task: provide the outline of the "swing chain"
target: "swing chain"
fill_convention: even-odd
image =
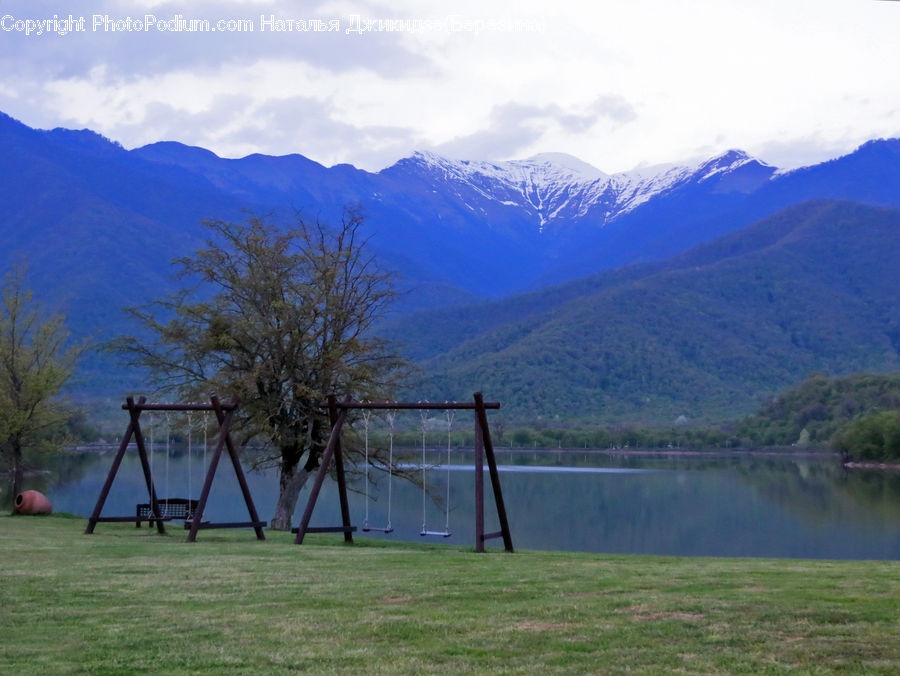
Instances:
[[[192,411],[187,411],[188,446],[187,450],[188,458],[188,509],[189,511],[193,496],[192,485],[192,434],[193,430]]]
[[[392,487],[393,471],[393,444],[394,414],[389,412],[386,416],[390,427],[389,438],[389,459],[387,464],[389,476],[388,481],[388,493],[387,522],[385,528],[373,528],[369,526],[369,483],[370,479],[369,444],[369,430],[371,411],[363,411],[362,416],[364,423],[365,455],[365,515],[363,527],[363,531],[377,530],[388,534],[393,531],[391,520]]]
[[[445,533],[450,533],[449,517],[450,501],[450,488],[451,470],[450,465],[451,441],[452,426],[455,414],[456,413],[449,409],[445,411],[447,422],[447,476],[446,493],[445,516]]]
[[[165,491],[166,497],[165,499],[167,503],[170,497],[169,482],[170,447],[171,430],[170,427],[171,422],[170,419],[170,414],[167,410],[165,413],[166,434],[165,449],[166,454],[165,467]]]
[[[389,424],[389,455],[388,466],[389,472],[388,495],[387,518],[386,528],[385,532],[393,532],[391,517],[392,495],[393,469],[394,471],[393,452],[394,425],[396,414],[390,411],[386,416]]]
[[[369,428],[371,412],[367,410],[362,412],[362,417],[364,425],[365,461],[365,515],[363,525],[363,531],[369,530]]]

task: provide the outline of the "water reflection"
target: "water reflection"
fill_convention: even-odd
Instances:
[[[503,491],[516,548],[678,555],[796,557],[859,559],[900,559],[900,473],[857,469],[845,474],[832,457],[731,454],[727,455],[620,455],[591,452],[500,452]],[[54,510],[89,515],[114,455],[108,452],[64,455],[52,476],[38,477],[34,486],[52,498]],[[450,523],[454,542],[472,544],[474,535],[474,484],[471,452],[453,450],[451,472],[440,466],[441,453],[429,454],[426,479],[441,497],[450,478]],[[391,507],[392,535],[370,533],[365,536],[420,540],[421,524],[444,528],[445,504],[426,498],[424,518],[421,489],[394,476]],[[202,458],[196,452],[190,460],[181,449],[165,463],[157,456],[154,472],[160,497],[198,497],[202,483]],[[132,515],[136,502],[146,501],[146,491],[136,454],[128,452],[103,514]],[[246,520],[247,515],[230,463],[221,462],[207,509],[208,518],[219,521]],[[251,490],[262,519],[271,518],[277,496],[277,475],[270,472],[247,472]],[[376,526],[387,522],[387,476],[381,473],[370,490],[369,523]],[[334,525],[340,521],[336,492],[328,481],[314,513],[313,525]],[[362,476],[357,475],[350,501],[354,523],[361,525],[365,510]],[[496,530],[490,483],[486,482],[488,530]],[[418,467],[421,454],[412,452],[402,461],[410,468]],[[295,523],[306,499],[302,494]]]

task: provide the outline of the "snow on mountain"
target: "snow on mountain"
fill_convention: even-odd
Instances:
[[[730,150],[718,156],[692,165],[665,164],[639,168],[615,174],[610,178],[617,185],[618,203],[618,210],[610,215],[608,221],[629,212],[658,195],[689,182],[701,183],[717,177],[722,178],[743,168],[754,169],[753,174],[758,180],[751,179],[751,183],[761,183],[775,175],[777,169],[738,150]]]
[[[529,158],[525,161],[535,164],[551,166],[558,168],[564,168],[569,170],[576,174],[589,179],[600,179],[609,177],[604,172],[574,156],[564,153],[555,153],[547,152],[545,153],[540,153]]]
[[[607,217],[608,222],[629,212],[658,195],[686,182],[695,172],[695,168],[673,164],[650,167],[617,173],[611,177],[617,199],[615,207]]]
[[[511,207],[522,208],[537,218],[539,230],[555,218],[583,216],[601,197],[608,184],[609,177],[599,170],[571,156],[556,153],[540,155],[528,159],[498,162],[454,160],[427,151],[413,153],[412,161],[421,165],[430,173],[439,177],[448,184],[456,186],[457,194],[468,207],[475,209],[463,193],[473,190],[476,196]]]
[[[700,180],[706,180],[717,174],[733,169],[748,163],[753,160],[746,153],[740,150],[729,150],[721,155],[705,162],[700,165],[700,171],[704,173]]]
[[[412,157],[400,161],[418,165],[428,174],[453,188],[457,197],[472,211],[479,210],[473,202],[483,199],[509,207],[522,208],[536,218],[540,233],[552,222],[582,218],[590,213],[603,224],[614,220],[661,194],[692,182],[698,183],[730,174],[749,164],[770,169],[762,178],[766,179],[776,170],[738,150],[732,150],[694,165],[657,165],[609,175],[573,156],[561,153],[543,153],[524,160],[493,162],[450,159],[429,151],[415,152]]]

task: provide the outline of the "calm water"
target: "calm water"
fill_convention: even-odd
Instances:
[[[625,456],[593,452],[502,451],[499,455],[502,487],[516,548],[698,556],[747,556],[858,559],[900,559],[900,472],[857,470],[843,474],[833,457],[769,455]],[[56,510],[86,516],[92,511],[114,453],[93,453],[68,458],[58,480],[47,478],[43,488]],[[439,465],[428,469],[427,480],[443,500],[449,476],[451,539],[436,538],[437,542],[474,543],[474,475],[471,452],[454,450],[449,472]],[[185,454],[170,457],[167,473],[164,456],[155,456],[154,473],[160,497],[198,497],[202,483],[202,455],[196,452],[189,463]],[[391,517],[394,533],[365,535],[419,541],[424,518],[422,489],[395,477],[392,484]],[[205,516],[212,521],[248,520],[230,462],[222,458]],[[128,450],[103,515],[133,514],[135,503],[147,500],[136,452]],[[270,520],[278,492],[275,472],[246,472],[260,517]],[[386,525],[388,476],[380,474],[368,501],[370,526]],[[334,485],[327,481],[311,525],[336,525],[340,519]],[[427,529],[444,530],[445,503],[425,500]],[[366,502],[360,476],[350,497],[354,525],[363,525]],[[498,529],[487,476],[487,531]],[[293,522],[297,523],[307,495],[304,490]],[[438,464],[442,456],[435,454],[428,459]]]

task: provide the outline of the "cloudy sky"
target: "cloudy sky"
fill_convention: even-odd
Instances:
[[[818,162],[850,151],[869,138],[900,136],[900,2],[885,0],[600,0],[593,2],[514,0],[434,2],[423,0],[304,2],[179,0],[57,2],[0,0],[0,109],[32,127],[92,128],[130,148],[165,139],[206,147],[223,156],[300,153],[326,165],[344,162],[375,171],[420,148],[459,158],[497,160],[521,158],[540,152],[569,152],[609,173],[643,165],[705,157],[730,148],[741,148],[779,167],[793,167]],[[61,23],[40,34],[39,20],[73,16],[73,32]],[[280,32],[273,20],[307,20]],[[191,19],[215,29],[205,32],[189,31]]]

